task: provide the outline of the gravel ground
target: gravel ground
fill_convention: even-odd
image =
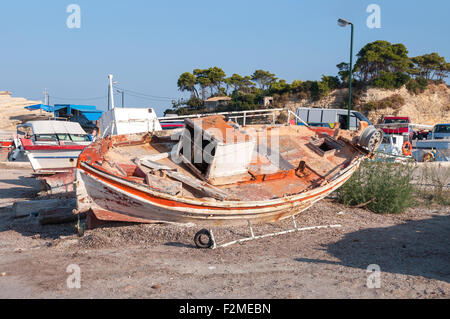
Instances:
[[[13,201],[32,196],[39,187],[27,171],[0,171],[0,245],[0,298],[425,298],[450,298],[450,207],[416,207],[400,215],[377,215],[365,210],[347,208],[330,200],[322,201],[296,218],[300,227],[341,224],[341,228],[305,231],[249,242],[215,250],[199,250],[193,247],[193,236],[200,229],[166,225],[115,225],[86,232],[84,237],[77,238],[74,224],[41,227],[34,218],[14,220],[8,207]],[[248,236],[250,230],[244,228],[214,229],[217,242],[224,242]],[[77,264],[81,270],[81,289],[67,289],[67,266]],[[367,288],[368,266],[376,263],[381,269],[379,290]],[[279,223],[254,227],[256,235],[278,231],[292,227],[290,220]]]

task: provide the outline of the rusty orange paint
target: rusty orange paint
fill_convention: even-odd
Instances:
[[[199,209],[222,210],[248,210],[255,209],[268,208],[280,206],[285,204],[276,204],[263,206],[247,207],[232,207],[228,208],[211,206],[194,205],[194,204],[185,203],[174,200],[170,200],[163,198],[151,195],[143,191],[133,188],[127,186],[113,180],[107,179],[100,175],[92,171],[84,169],[85,173],[95,177],[105,183],[113,186],[122,190],[123,191],[163,206],[188,208]],[[336,186],[328,188],[316,194],[307,196],[299,200],[295,200],[287,203],[302,202],[312,198],[319,197],[324,194],[344,183],[349,179],[346,179],[336,184]],[[106,173],[109,173],[98,166],[94,167]]]

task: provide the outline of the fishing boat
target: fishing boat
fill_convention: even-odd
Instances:
[[[33,121],[17,126],[17,134],[14,138],[14,148],[10,153],[9,159],[12,161],[16,160],[21,154],[25,154],[35,172],[53,172],[68,169],[74,169],[76,165],[79,154],[92,142],[91,137],[81,128],[80,123],[48,120],[49,121]]]
[[[162,131],[152,133],[109,136],[98,140],[83,151],[78,159],[76,188],[79,213],[88,212],[88,227],[95,227],[96,223],[111,221],[150,223],[172,223],[205,226],[231,226],[273,222],[297,215],[339,188],[351,177],[363,159],[372,156],[382,139],[383,133],[365,122],[361,122],[357,131],[351,131],[335,129],[333,135],[317,132],[309,126],[271,125],[256,125],[240,126],[219,115],[185,120],[184,129],[178,132]]]

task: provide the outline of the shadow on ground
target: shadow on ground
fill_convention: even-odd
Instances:
[[[21,176],[15,179],[0,179],[0,184],[11,185],[10,187],[6,188],[2,188],[0,191],[0,199],[14,199],[26,197],[32,198],[36,196],[36,195],[39,190],[39,181],[31,177]]]
[[[417,276],[444,281],[450,284],[450,216],[436,216],[432,218],[418,221],[410,221],[404,224],[383,228],[377,228],[367,229],[347,234],[343,239],[337,242],[324,245],[328,253],[340,260],[339,262],[302,258],[294,259],[300,262],[334,264],[366,270],[369,265],[378,264],[383,272]]]

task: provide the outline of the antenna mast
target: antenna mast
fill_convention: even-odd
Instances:
[[[113,76],[114,75],[110,74],[108,76],[109,83],[108,90],[108,110],[110,109],[110,105],[111,105],[111,109],[113,109],[115,108],[114,99],[113,81]]]

